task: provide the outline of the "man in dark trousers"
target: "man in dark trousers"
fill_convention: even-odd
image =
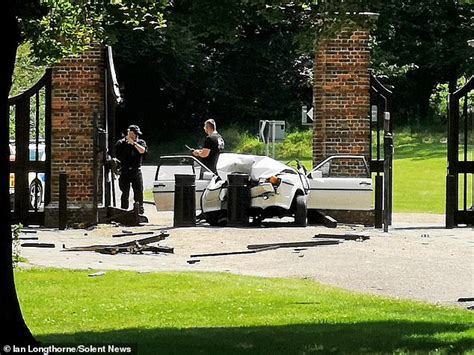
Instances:
[[[204,130],[207,135],[204,142],[202,149],[197,149],[192,152],[193,156],[199,157],[204,165],[210,170],[216,174],[218,173],[216,168],[219,155],[220,151],[224,149],[224,141],[221,135],[217,132],[215,120],[211,119],[207,119],[204,124]]]
[[[140,207],[140,214],[144,213],[143,204],[143,180],[141,170],[142,161],[147,152],[147,146],[145,140],[138,138],[143,134],[137,125],[130,125],[128,128],[127,135],[116,143],[116,157],[121,163],[121,172],[119,180],[119,186],[122,192],[121,201],[121,209],[128,209],[129,205],[129,199],[130,185],[132,186],[134,197],[134,201],[139,203]]]

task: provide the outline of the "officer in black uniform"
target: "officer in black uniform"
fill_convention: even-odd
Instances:
[[[203,147],[202,149],[194,150],[192,153],[194,156],[199,157],[203,164],[213,172],[217,175],[217,171],[216,167],[220,151],[224,149],[224,141],[221,135],[217,132],[215,120],[211,119],[207,119],[204,124],[204,129],[207,136],[204,141]]]
[[[144,213],[143,204],[143,180],[140,167],[141,167],[143,158],[147,153],[148,149],[145,140],[138,138],[143,134],[137,125],[130,125],[128,128],[127,135],[116,143],[116,157],[121,163],[121,172],[119,180],[119,186],[122,192],[121,201],[121,209],[128,209],[129,205],[129,199],[130,185],[132,186],[134,197],[134,201],[139,203],[140,207],[140,213]]]

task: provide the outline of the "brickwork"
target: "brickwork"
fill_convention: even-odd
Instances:
[[[314,65],[314,104],[313,162],[318,163],[331,155],[352,154],[365,156],[368,162],[369,154],[370,124],[368,116],[370,105],[370,86],[369,67],[370,57],[368,44],[369,40],[369,32],[365,30],[353,30],[345,29],[331,39],[320,42],[317,49]]]
[[[46,207],[45,225],[57,225],[57,212],[59,197],[59,173],[68,173],[68,209],[76,212],[68,214],[68,223],[84,223],[92,219],[94,199],[97,186],[94,177],[94,113],[98,113],[99,121],[99,126],[103,126],[100,121],[104,116],[104,104],[105,100],[104,89],[105,82],[104,73],[104,52],[101,46],[94,46],[82,55],[74,57],[66,58],[52,68],[51,119],[51,203]]]

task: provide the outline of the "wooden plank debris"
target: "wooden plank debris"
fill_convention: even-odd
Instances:
[[[113,245],[107,244],[109,245],[93,245],[89,246],[77,247],[65,248],[63,245],[63,251],[96,251],[97,249],[112,248],[123,248],[132,247],[137,245],[137,243],[142,246],[163,240],[170,235],[166,233],[161,233],[157,235],[141,239],[135,240],[128,242]]]
[[[336,234],[317,234],[313,237],[316,238],[331,238],[335,239],[352,240],[366,240],[370,239],[370,237],[365,235],[347,234],[340,234],[342,235]]]
[[[337,220],[319,210],[309,210],[308,213],[308,222],[311,224],[321,224],[328,228],[336,228],[338,223]]]
[[[154,234],[154,232],[152,231],[147,231],[143,232],[126,232],[112,235],[113,238],[124,237],[128,236],[145,235]]]
[[[340,243],[340,241],[336,240],[322,240],[320,241],[310,241],[288,242],[273,243],[265,244],[258,244],[248,245],[247,248],[250,249],[257,249],[273,247],[282,248],[306,247],[322,246],[327,245],[336,245]]]
[[[99,248],[94,251],[102,254],[106,254],[115,255],[120,253],[142,254],[144,252],[152,252],[156,254],[161,252],[164,253],[174,253],[174,248],[163,246],[142,246],[138,244],[136,246],[122,247],[113,247]]]
[[[49,243],[23,243],[22,242],[21,247],[28,247],[45,248],[55,248],[55,244]]]
[[[252,254],[269,250],[273,250],[278,249],[278,246],[269,246],[271,247],[260,248],[253,250],[238,251],[222,252],[215,253],[199,254],[195,254],[190,256],[191,258],[198,257],[209,257],[218,256],[237,255],[248,254]]]

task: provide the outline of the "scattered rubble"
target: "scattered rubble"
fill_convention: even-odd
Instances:
[[[174,248],[163,246],[150,246],[149,244],[158,242],[164,239],[170,235],[166,232],[162,232],[158,235],[149,237],[135,240],[123,243],[112,245],[93,245],[87,246],[66,248],[63,244],[63,251],[92,251],[100,253],[105,254],[115,255],[119,253],[143,254],[143,252],[164,253],[174,253]]]

